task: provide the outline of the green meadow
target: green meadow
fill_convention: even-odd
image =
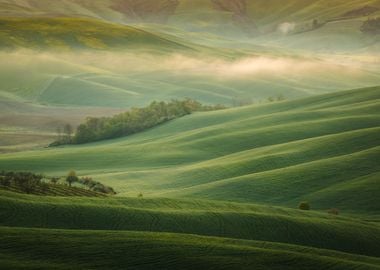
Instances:
[[[1,156],[0,169],[43,172],[49,175],[62,176],[70,169],[75,169],[79,175],[90,176],[114,187],[119,194],[113,198],[45,197],[1,192],[1,230],[8,244],[2,247],[4,262],[15,269],[23,269],[25,262],[31,267],[53,267],[91,269],[101,266],[113,269],[128,267],[139,269],[156,267],[176,269],[192,258],[194,264],[213,269],[237,269],[255,267],[270,267],[274,269],[287,265],[303,267],[302,269],[378,269],[379,231],[378,173],[379,143],[379,88],[367,88],[324,95],[304,99],[194,114],[129,137],[85,145],[7,154]],[[76,243],[84,243],[78,258],[66,260]],[[308,200],[312,207],[311,211],[297,210],[298,202]],[[39,248],[26,251],[21,248],[38,240]],[[115,246],[126,253],[121,260],[118,253],[107,249]],[[340,215],[336,216],[326,213],[329,208],[339,208]],[[86,256],[95,256],[94,251],[104,255],[90,261]],[[55,252],[51,247],[59,242],[62,247]],[[174,260],[160,262],[161,255]],[[26,256],[26,261],[19,262],[18,256]],[[53,256],[57,251],[61,254],[58,260]],[[131,251],[133,245],[144,248]],[[136,198],[141,191],[143,198]],[[41,235],[50,236],[41,240]]]
[[[314,198],[316,206],[329,208],[336,207],[351,210],[376,211],[379,207],[376,196],[369,195],[379,191],[375,185],[368,189],[368,185],[376,180],[378,173],[379,116],[378,115],[380,90],[376,87],[341,92],[292,101],[279,102],[262,105],[255,105],[212,112],[197,113],[170,122],[142,133],[123,138],[78,146],[61,147],[37,151],[3,154],[1,158],[0,169],[7,170],[24,170],[44,173],[55,176],[62,176],[69,170],[74,169],[81,175],[88,175],[108,183],[117,189],[119,194],[133,196],[141,192],[150,196],[192,196],[211,199],[220,199],[246,202],[265,203],[294,206],[303,199]],[[349,196],[345,197],[344,193],[353,194],[362,199],[354,200]],[[334,194],[341,199],[337,203],[334,199]]]
[[[368,19],[380,17],[380,0],[280,0],[127,0],[61,1],[39,0],[0,0],[0,269],[85,269],[164,269],[353,270],[380,269],[380,36],[363,32],[362,26]],[[206,106],[224,105],[222,110],[196,112],[171,120],[155,119],[160,124],[128,136],[77,145],[47,146],[66,135],[63,127],[70,126],[74,130],[89,117],[109,117],[132,110],[129,120],[151,102],[181,100],[191,98]],[[31,192],[20,179],[6,183],[6,172],[33,172],[41,183]],[[92,183],[112,188],[117,194],[95,192]],[[117,130],[126,130],[120,117],[117,122],[103,121],[108,125],[117,124]],[[80,177],[72,186],[65,180],[68,175]]]

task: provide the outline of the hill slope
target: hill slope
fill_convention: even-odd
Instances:
[[[379,224],[347,217],[339,217],[313,211],[309,212],[291,209],[245,204],[196,200],[162,199],[104,198],[42,197],[9,193],[1,190],[2,217],[1,226],[18,227],[82,230],[99,230],[157,232],[167,232],[198,235],[274,242],[321,248],[376,257],[379,257]]]
[[[231,33],[238,31],[242,33],[256,34],[258,29],[264,29],[288,21],[304,22],[315,19],[324,20],[341,17],[347,14],[358,16],[364,16],[359,12],[354,12],[369,6],[374,13],[380,7],[380,2],[376,0],[358,1],[352,0],[348,1],[336,0],[332,1],[324,0],[314,0],[310,1],[296,0],[287,1],[285,5],[281,0],[273,0],[269,1],[261,0],[256,1],[238,0],[231,1],[227,0],[144,0],[137,1],[129,0],[86,1],[68,0],[56,2],[45,0],[31,0],[27,1],[9,0],[0,0],[1,15],[6,16],[72,16],[91,17],[120,22],[143,22],[166,23],[187,28],[192,30]]]
[[[74,49],[96,49],[100,50],[111,49],[127,49],[125,48],[144,49],[155,48],[161,51],[185,50],[186,47],[157,35],[129,26],[108,23],[103,21],[85,18],[21,18],[17,17],[11,18],[8,17],[0,19],[0,41],[1,49],[29,48],[32,49],[57,49],[61,50]]]
[[[0,227],[0,258],[2,265],[8,269],[127,269],[193,269],[197,267],[204,269],[295,269],[330,269],[334,270],[343,269],[379,269],[379,259],[343,253],[288,245],[274,244],[265,242],[243,241],[219,238],[202,237],[189,235],[130,232],[87,231],[42,230],[18,228],[6,228]],[[58,259],[56,254],[60,254]],[[25,246],[29,247],[26,251]]]
[[[0,0],[0,170],[42,172],[48,177],[64,177],[71,170],[115,188],[119,196],[102,196],[93,192],[56,185],[46,189],[35,188],[33,195],[20,194],[17,186],[0,187],[0,269],[250,269],[351,270],[380,269],[380,103],[380,83],[379,62],[380,36],[362,32],[360,28],[368,18],[380,16],[380,0],[39,0]],[[128,137],[85,145],[43,148],[57,137],[55,130],[67,123],[77,126],[87,116],[107,116],[156,101],[187,98],[196,99],[206,104],[252,105],[211,112],[193,114]],[[297,210],[300,201],[309,201],[311,211]]]
[[[83,175],[90,175],[116,188],[117,192],[126,195],[134,195],[140,192],[153,196],[181,196],[263,203],[291,206],[297,205],[300,200],[311,200],[312,206],[322,209],[337,207],[345,210],[377,213],[380,207],[376,199],[379,192],[378,185],[372,185],[379,177],[379,166],[377,162],[379,155],[379,88],[368,88],[325,95],[293,101],[257,106],[251,106],[209,113],[200,113],[179,119],[152,130],[122,139],[81,146],[76,146],[15,154],[5,154],[0,157],[0,169],[9,170],[28,170],[60,175],[73,168]]]

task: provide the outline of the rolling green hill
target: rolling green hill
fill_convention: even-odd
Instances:
[[[366,222],[346,217],[333,216],[323,212],[310,212],[284,208],[222,202],[211,202],[199,200],[157,199],[110,198],[100,199],[93,198],[49,197],[28,196],[19,194],[15,194],[1,191],[2,219],[1,226],[40,228],[97,230],[117,230],[140,231],[167,232],[192,234],[286,243],[329,249],[371,256],[379,256],[379,227],[377,223]]]
[[[329,0],[314,0],[306,2],[302,0],[291,0],[284,3],[279,0],[264,1],[228,0],[182,0],[174,1],[164,0],[122,1],[118,0],[96,1],[79,1],[69,0],[54,2],[46,0],[34,1],[0,0],[0,14],[4,17],[15,17],[22,21],[21,26],[26,30],[34,30],[24,26],[36,20],[40,22],[49,21],[55,17],[72,17],[65,21],[65,30],[75,29],[74,34],[60,33],[51,34],[20,31],[20,22],[17,28],[20,33],[10,37],[4,30],[0,39],[1,47],[47,47],[51,46],[62,49],[77,48],[105,49],[110,48],[131,48],[131,44],[163,45],[161,49],[171,50],[180,48],[185,49],[180,43],[186,39],[186,43],[200,43],[207,46],[218,44],[223,46],[236,47],[236,42],[245,47],[259,46],[284,47],[288,49],[298,49],[333,53],[369,52],[379,52],[378,37],[362,34],[359,29],[368,16],[380,16],[380,0],[355,1]],[[124,24],[135,25],[139,28],[147,29],[153,33],[161,33],[170,34],[174,39],[152,35],[124,25]],[[281,32],[281,25],[287,25],[297,29],[298,34],[294,35],[286,30]],[[321,26],[316,29],[311,29],[312,20],[317,20]],[[112,22],[119,25],[107,25],[97,20]],[[49,29],[59,30],[59,26],[53,27],[51,22]],[[181,38],[180,42],[174,42],[176,36]],[[38,28],[43,26],[37,23]],[[247,39],[242,37],[252,37]]]
[[[207,52],[201,50],[197,56],[160,55],[156,47],[153,54],[141,53],[144,49],[135,54],[132,50],[124,53],[105,51],[94,53],[92,49],[76,53],[23,51],[0,52],[3,65],[0,66],[0,120],[0,152],[7,152],[46,146],[54,139],[56,129],[68,122],[75,126],[89,116],[106,116],[126,110],[133,106],[140,107],[145,106],[154,100],[161,101],[190,97],[206,104],[221,104],[232,106],[242,103],[255,103],[266,102],[268,98],[281,95],[287,99],[292,99],[347,89],[366,87],[380,84],[380,78],[376,64],[357,63],[350,65],[345,57],[337,58],[306,56],[287,55],[280,52],[263,52],[257,55],[245,52],[245,57],[210,56]],[[258,70],[256,66],[263,66],[263,70]],[[371,59],[368,55],[365,59]]]
[[[232,105],[237,102],[261,102],[270,97],[281,95],[288,99],[296,98],[342,90],[372,86],[380,83],[380,75],[366,68],[336,64],[327,59],[288,57],[256,56],[234,60],[226,60],[205,56],[205,61],[192,58],[171,56],[167,57],[112,53],[108,54],[86,54],[74,56],[73,54],[35,54],[30,51],[4,55],[7,66],[0,67],[0,77],[2,81],[0,88],[0,95],[16,101],[31,101],[35,103],[54,105],[128,108],[134,106],[145,106],[153,100],[167,100],[173,98],[181,99],[188,97],[198,100],[204,103]],[[185,65],[178,73],[170,67]],[[134,70],[133,64],[140,60],[142,64]],[[264,65],[263,70],[256,71],[256,65]],[[284,67],[278,70],[273,67],[276,63]],[[248,65],[247,75],[243,69]],[[306,70],[301,69],[305,66]]]
[[[177,50],[191,50],[183,45],[174,42],[154,34],[129,26],[117,24],[113,24],[98,20],[86,18],[21,18],[17,17],[9,18],[0,18],[0,49],[30,48],[29,49],[47,50],[52,49],[60,50],[81,49],[96,49],[100,50],[113,49],[124,49],[128,48],[137,50],[142,49],[148,50],[154,48],[159,48],[161,52]]]
[[[379,176],[379,167],[377,161],[379,153],[379,88],[367,88],[324,95],[292,101],[244,107],[214,112],[199,113],[179,119],[145,132],[121,139],[85,145],[11,154],[5,154],[0,157],[0,169],[9,170],[28,170],[59,175],[64,175],[69,169],[75,169],[82,175],[90,175],[115,188],[119,194],[135,196],[139,191],[149,196],[192,197],[260,203],[267,203],[294,207],[300,200],[310,200],[313,206],[318,209],[338,208],[352,212],[376,213],[380,207],[376,198],[379,191],[376,184],[368,188],[371,183],[375,183]]]
[[[320,20],[327,20],[341,17],[347,14],[358,17],[368,15],[356,11],[368,6],[372,8],[372,13],[376,13],[376,8],[380,8],[380,2],[376,0],[357,1],[353,0],[346,1],[338,0],[331,1],[325,0],[314,0],[306,2],[302,0],[290,0],[285,2],[278,0],[269,1],[261,0],[252,1],[240,0],[231,1],[227,0],[180,0],[176,1],[164,0],[154,0],[128,1],[112,0],[102,1],[98,0],[89,2],[85,1],[67,0],[56,2],[45,0],[20,1],[16,0],[0,0],[1,16],[75,16],[99,18],[119,22],[133,22],[166,23],[170,25],[185,27],[189,30],[204,31],[219,33],[223,30],[224,34],[237,32],[244,33],[251,33],[257,26],[264,32],[278,24],[288,21],[303,22],[312,20],[316,18]]]
[[[220,238],[203,237],[191,235],[156,233],[101,231],[85,231],[8,228],[0,227],[0,234],[0,258],[3,266],[9,269],[124,269],[193,269],[197,267],[204,269],[285,269],[333,269],[379,269],[379,259],[363,256],[306,247],[265,242],[236,240]]]
[[[360,30],[366,19],[380,17],[380,0],[21,0],[0,0],[0,171],[13,172],[29,171],[49,177],[63,178],[73,169],[80,178],[86,176],[115,190],[117,195],[109,196],[75,187],[36,185],[32,189],[26,185],[22,174],[7,174],[0,187],[0,269],[12,270],[17,269],[162,269],[355,270],[380,269],[380,110],[379,35]],[[229,109],[194,113],[130,136],[88,144],[46,147],[58,137],[57,130],[68,123],[75,127],[89,116],[106,117],[157,101],[190,98],[207,105],[224,104]],[[299,210],[301,202],[311,206],[310,210]]]

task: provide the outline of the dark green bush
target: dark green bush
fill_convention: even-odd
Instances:
[[[339,215],[339,209],[335,208],[332,208],[327,211],[329,213],[327,214],[334,215]]]
[[[302,210],[309,210],[311,209],[310,206],[309,202],[305,201],[301,202],[299,205],[299,209]]]

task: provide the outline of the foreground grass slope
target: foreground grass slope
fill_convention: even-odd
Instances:
[[[321,248],[376,257],[379,257],[379,242],[380,229],[379,224],[349,217],[339,217],[330,215],[324,212],[306,211],[249,204],[244,204],[195,200],[164,199],[104,198],[42,197],[18,194],[1,191],[1,226],[16,227],[85,230],[103,230],[157,232],[167,232],[264,241],[283,243]]]
[[[323,269],[379,269],[379,259],[305,247],[253,241],[247,241],[176,234],[131,232],[46,230],[0,227],[0,259],[3,267],[10,269],[148,269],[192,269],[196,267],[204,269],[272,269]]]
[[[139,191],[150,196],[182,196],[247,202],[268,203],[294,207],[301,200],[311,200],[312,205],[318,209],[339,208],[349,211],[377,213],[380,208],[377,198],[379,193],[378,185],[366,186],[376,182],[379,174],[379,129],[380,119],[378,114],[380,93],[379,88],[368,88],[325,95],[293,101],[257,106],[244,107],[215,112],[201,113],[182,118],[146,132],[125,138],[86,145],[2,155],[0,159],[0,169],[9,170],[29,170],[56,175],[64,175],[69,169],[75,169],[82,175],[89,175],[115,188],[120,195],[136,195]]]

